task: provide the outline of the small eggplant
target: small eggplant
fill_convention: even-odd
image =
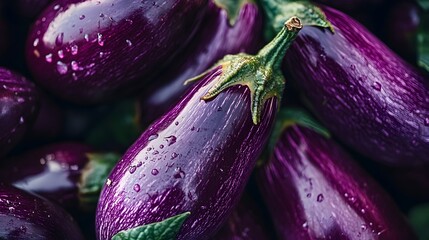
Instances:
[[[429,163],[429,81],[416,69],[400,58],[360,24],[341,12],[328,7],[318,8],[310,4],[301,6],[300,12],[308,13],[311,8],[312,13],[318,12],[321,16],[310,18],[319,22],[324,22],[330,29],[312,26],[305,26],[292,46],[285,59],[287,73],[303,93],[310,108],[319,119],[335,136],[358,152],[375,160],[392,165],[420,165]],[[283,17],[287,18],[291,11],[282,13],[281,9],[287,9],[288,3],[272,6],[279,10],[268,21],[270,26],[276,25]],[[304,25],[310,23],[307,15],[303,21]],[[272,0],[265,0],[267,10]]]
[[[60,239],[69,240],[82,240],[84,239],[79,228],[71,217],[61,208],[42,198],[6,184],[0,183],[0,215],[0,239],[16,240],[20,239],[37,240],[56,240]]]
[[[284,87],[284,79],[280,70],[280,66],[285,53],[301,27],[299,18],[291,18],[285,25],[275,38],[256,55],[240,54],[226,56],[215,66],[192,80],[202,79],[167,113],[152,124],[128,150],[112,171],[102,191],[98,205],[96,220],[98,239],[121,239],[137,234],[144,238],[152,238],[151,231],[155,229],[163,234],[158,238],[169,239],[207,239],[217,232],[232,211],[240,196],[269,135],[277,110],[278,102]]]
[[[169,67],[167,73],[158,77],[154,85],[146,89],[141,95],[142,119],[142,124],[146,126],[156,119],[174,105],[179,98],[189,87],[189,85],[183,85],[184,81],[203,72],[227,54],[235,54],[240,52],[244,52],[252,54],[256,52],[263,40],[260,38],[262,31],[262,14],[255,3],[250,0],[243,0],[232,3],[239,10],[232,26],[229,19],[235,15],[230,8],[225,9],[219,6],[219,0],[209,0],[209,9],[202,24],[204,27],[200,29],[179,58],[183,60],[173,68]]]
[[[38,108],[38,93],[33,83],[30,82],[21,75],[0,67],[0,158],[4,155],[18,143],[32,124],[37,114]]]
[[[331,139],[327,138],[326,131],[311,120],[301,112],[296,110],[281,112],[276,129],[273,135],[278,137],[273,149],[272,155],[263,167],[257,171],[257,180],[262,195],[271,214],[274,224],[281,239],[298,239],[302,240],[311,239],[369,239],[388,240],[417,239],[402,214],[387,193],[367,174]]]
[[[99,194],[108,174],[121,156],[114,154],[103,154],[95,152],[89,146],[77,143],[69,142],[64,142],[45,146],[10,158],[0,167],[0,180],[11,184],[18,188],[36,193],[53,201],[72,212],[78,210],[82,212],[94,211],[97,203]]]
[[[197,28],[205,11],[207,0],[173,0],[169,1],[111,0],[102,1],[84,0],[57,0],[52,2],[38,18],[30,32],[27,43],[27,61],[36,82],[54,94],[67,100],[83,104],[98,103],[117,98],[135,91],[140,86],[147,84],[144,80],[157,69],[171,60],[186,44]]]

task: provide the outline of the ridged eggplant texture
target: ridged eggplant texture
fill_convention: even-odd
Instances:
[[[18,143],[32,124],[37,115],[39,96],[37,90],[33,83],[30,82],[22,76],[3,68],[0,68],[0,158],[4,155]]]
[[[253,124],[249,108],[250,104],[250,96],[248,88],[241,86],[234,86],[221,93],[212,100],[206,102],[200,99],[214,83],[222,68],[216,68],[203,80],[197,83],[180,101],[177,105],[151,125],[129,149],[111,173],[100,198],[96,216],[98,239],[109,239],[121,230],[155,222],[189,211],[191,213],[182,226],[176,239],[206,239],[216,233],[225,221],[238,201],[252,170],[269,134],[277,110],[275,98],[271,98],[266,102],[260,124]]]
[[[32,28],[28,37],[26,54],[27,62],[35,80],[39,84],[57,96],[67,100],[83,104],[98,103],[117,98],[134,92],[139,88],[149,83],[145,81],[162,66],[167,64],[186,44],[196,30],[206,9],[207,0],[172,0],[168,1],[112,0],[99,1],[91,0],[57,0],[52,2],[38,18]]]
[[[177,59],[181,60],[168,69],[165,74],[157,77],[157,81],[150,87],[144,90],[141,96],[142,119],[143,126],[149,124],[164,113],[176,103],[179,98],[190,86],[183,84],[186,80],[199,74],[209,68],[217,61],[227,54],[235,54],[241,52],[253,54],[261,47],[263,41],[261,36],[262,28],[262,14],[255,3],[248,2],[243,5],[233,26],[230,24],[227,11],[219,7],[211,0],[209,1],[209,9],[202,23],[202,27],[197,33],[188,46]]]
[[[342,141],[361,153],[375,160],[394,165],[420,165],[429,163],[429,81],[413,67],[401,59],[361,25],[343,13],[328,7],[321,7],[334,28],[334,33],[327,29],[305,26],[286,55],[286,68],[292,79],[302,90],[313,112],[328,129]]]
[[[273,154],[268,163],[257,171],[257,180],[262,195],[270,212],[280,239],[297,239],[301,240],[320,239],[334,239],[338,240],[367,239],[390,240],[417,239],[399,210],[384,190],[368,175],[344,152],[333,141],[307,128],[296,125],[292,125],[284,130],[275,146]]]
[[[24,191],[0,182],[0,239],[7,239],[50,240],[64,239],[65,240],[83,240],[84,238],[76,224],[70,216],[64,210],[44,199]]]

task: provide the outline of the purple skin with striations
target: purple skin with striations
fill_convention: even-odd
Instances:
[[[399,210],[391,199],[377,183],[367,174],[344,152],[333,141],[307,128],[296,125],[292,125],[283,130],[280,137],[275,146],[273,154],[268,163],[257,171],[257,180],[263,197],[271,214],[274,224],[281,239],[298,239],[302,240],[323,239],[349,240],[356,239],[398,240],[407,239],[417,239]]]
[[[178,98],[191,86],[183,84],[186,80],[199,74],[207,69],[226,54],[235,54],[240,52],[255,53],[263,41],[261,37],[262,25],[262,14],[255,3],[246,2],[241,8],[240,12],[232,27],[229,21],[228,16],[226,11],[218,6],[210,0],[208,12],[203,20],[202,27],[178,59],[183,59],[173,68],[169,67],[165,74],[157,77],[157,81],[150,87],[144,90],[140,101],[143,114],[141,119],[144,126],[150,123],[164,113],[176,103]]]
[[[38,18],[32,28],[28,37],[26,54],[27,62],[36,82],[54,94],[69,101],[85,104],[97,103],[115,99],[124,95],[129,94],[149,82],[143,81],[156,70],[170,61],[186,44],[197,28],[205,11],[207,0],[174,0],[170,1],[110,0],[103,1],[89,0],[57,0],[52,2]]]
[[[104,188],[98,205],[96,218],[98,239],[109,239],[121,230],[161,221],[167,218],[190,211],[191,213],[180,229],[177,239],[205,239],[216,233],[227,219],[236,204],[270,132],[277,109],[275,98],[268,99],[262,112],[261,122],[257,125],[253,124],[249,109],[250,101],[249,89],[244,86],[234,86],[222,92],[212,100],[206,102],[200,99],[215,82],[222,69],[218,66],[185,95],[177,105],[151,125],[129,149],[111,173]]]
[[[321,7],[334,28],[334,34],[330,30],[307,26],[302,30],[286,55],[286,68],[291,77],[303,92],[312,110],[325,126],[341,140],[359,152],[384,163],[395,165],[421,165],[429,162],[429,81],[410,65],[401,59],[361,25],[343,13],[327,7]]]
[[[33,83],[30,82],[20,75],[0,67],[0,158],[10,150],[19,142],[33,122],[37,114],[38,106],[38,93]]]
[[[6,184],[0,182],[0,239],[16,240],[20,239],[37,240],[56,240],[60,239],[69,240],[83,240],[84,238],[76,224],[71,217],[61,208],[42,198]]]

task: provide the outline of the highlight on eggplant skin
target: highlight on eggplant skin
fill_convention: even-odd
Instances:
[[[342,141],[357,151],[375,160],[391,165],[423,165],[429,163],[429,81],[413,67],[404,61],[358,23],[343,13],[328,7],[321,7],[327,18],[333,25],[335,32],[309,26],[304,27],[286,55],[285,62],[285,68],[294,82],[303,93],[312,111],[327,128]]]
[[[117,99],[136,92],[138,88],[148,84],[145,80],[162,66],[168,64],[190,39],[198,28],[200,21],[206,10],[207,0],[172,0],[168,1],[114,0],[97,1],[87,0],[55,0],[40,14],[31,29],[27,39],[26,48],[26,55],[27,63],[36,83],[47,90],[52,94],[69,101],[82,104],[95,104]]]
[[[73,219],[61,208],[45,199],[11,186],[4,183],[0,183],[0,215],[0,239],[53,240],[63,239],[66,240],[84,240],[82,234]]]
[[[22,76],[7,69],[0,67],[0,157],[4,156],[7,153],[22,139],[27,131],[32,125],[38,111],[39,103],[39,95],[35,85]]]
[[[227,11],[214,3],[215,0],[209,0],[209,6],[201,27],[188,45],[177,58],[181,61],[174,64],[177,66],[169,67],[167,72],[157,77],[157,81],[153,83],[150,87],[143,89],[140,100],[142,115],[142,124],[146,126],[173,106],[180,97],[192,85],[184,85],[185,80],[195,76],[206,70],[225,55],[243,52],[253,54],[263,44],[262,33],[262,12],[254,2],[245,0],[233,25],[230,24]]]
[[[257,169],[256,178],[262,195],[271,214],[277,232],[281,239],[384,239],[388,240],[417,239],[402,214],[384,190],[367,174],[333,141],[305,127],[294,124],[283,130],[275,146],[273,154],[267,163],[261,169]]]
[[[217,75],[211,75],[195,85],[175,107],[151,125],[129,149],[112,172],[102,192],[97,210],[97,239],[109,239],[121,230],[155,222],[189,211],[191,214],[183,224],[177,239],[202,239],[210,236],[217,232],[237,202],[268,136],[277,110],[276,101],[271,98],[266,102],[260,124],[254,125],[249,111],[250,97],[249,90],[243,86],[235,86],[221,93],[213,100],[206,102],[200,99],[214,83],[213,79]]]

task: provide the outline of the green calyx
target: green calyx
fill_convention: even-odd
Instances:
[[[229,21],[232,27],[235,23],[238,17],[243,6],[247,3],[255,3],[251,0],[213,0],[214,3],[218,6],[223,9],[227,12]]]
[[[300,18],[304,26],[315,26],[323,28],[327,28],[334,32],[334,30],[330,22],[327,20],[325,15],[322,10],[313,4],[308,1],[303,0],[299,1],[287,0],[260,0],[263,9],[266,16],[265,38],[268,40],[272,39],[282,26],[283,22],[293,16]]]
[[[291,17],[284,25],[284,26],[273,40],[260,50],[257,55],[240,54],[234,55],[228,55],[218,62],[213,68],[194,78],[187,80],[184,84],[204,78],[209,73],[220,66],[222,71],[216,78],[216,82],[201,99],[204,100],[209,100],[215,97],[221,92],[230,87],[236,85],[243,85],[249,87],[251,94],[251,110],[252,120],[255,125],[259,123],[263,107],[267,99],[275,97],[280,101],[284,88],[285,80],[280,69],[280,66],[287,50],[297,35],[302,26],[300,20],[295,17]]]
[[[78,185],[79,195],[80,208],[84,210],[91,211],[95,209],[97,204],[100,193],[102,188],[105,183],[109,173],[120,159],[120,155],[114,153],[96,154],[89,153],[87,156],[89,160],[82,171],[81,177]]]
[[[145,240],[149,239],[156,240],[173,240],[175,239],[183,224],[183,223],[191,213],[190,212],[187,212],[171,217],[160,222],[153,223],[145,225],[139,226],[129,229],[121,231],[116,234],[112,237],[112,240]]]
[[[421,15],[421,19],[417,35],[417,45],[418,61],[418,65],[423,68],[427,71],[429,71],[429,1],[421,1],[422,7],[425,3],[427,8],[426,8]]]

